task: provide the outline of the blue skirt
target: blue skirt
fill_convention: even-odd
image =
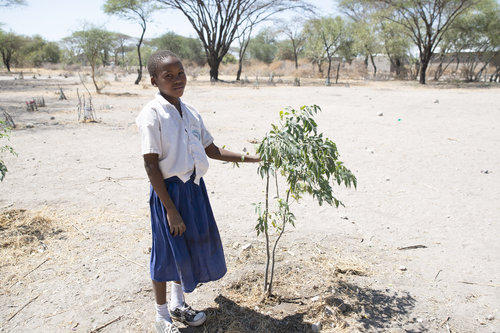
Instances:
[[[203,179],[200,180],[200,185],[195,185],[193,176],[185,184],[177,177],[173,177],[163,180],[170,196],[186,226],[186,230],[181,236],[173,237],[169,229],[166,210],[152,187],[150,191],[150,205],[152,232],[152,246],[150,264],[151,279],[158,282],[173,281],[181,281],[184,292],[192,292],[198,284],[217,280],[223,277],[227,271],[222,244],[217,226],[212,211]]]

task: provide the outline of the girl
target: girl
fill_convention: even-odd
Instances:
[[[172,322],[171,317],[192,326],[202,325],[206,319],[205,313],[194,310],[185,303],[183,292],[192,292],[199,283],[218,280],[226,273],[226,266],[221,242],[202,177],[208,169],[208,158],[233,162],[260,162],[259,157],[239,154],[217,147],[213,142],[213,138],[206,128],[200,115],[193,107],[182,102],[180,98],[183,94],[187,81],[183,66],[179,58],[171,51],[158,51],[149,57],[148,68],[152,85],[159,89],[154,99],[143,108],[136,120],[142,139],[142,151],[146,172],[151,183],[150,198],[150,205],[152,232],[152,244],[150,268],[156,305],[156,330],[161,333],[172,332],[179,332]],[[166,302],[166,281],[172,281],[170,304]]]

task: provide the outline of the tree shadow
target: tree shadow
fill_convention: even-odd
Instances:
[[[416,301],[408,292],[400,292],[388,289],[380,290],[358,286],[345,281],[339,280],[335,289],[339,295],[343,295],[342,300],[346,303],[345,312],[345,316],[355,313],[358,315],[348,321],[352,323],[353,321],[362,327],[364,331],[372,331],[379,332],[384,331],[389,328],[398,328],[402,329],[406,332],[424,332],[428,330],[418,323],[413,323],[408,317],[415,305]],[[337,294],[326,300],[327,303],[335,305],[339,302]]]
[[[225,296],[220,295],[214,300],[219,306],[206,309],[207,319],[206,323],[200,327],[187,327],[179,330],[184,333],[203,333],[230,332],[246,333],[248,332],[263,333],[288,332],[286,333],[311,332],[311,322],[321,322],[324,328],[339,328],[342,332],[342,327],[347,327],[364,332],[383,332],[392,329],[397,329],[408,333],[429,331],[423,325],[412,320],[410,315],[417,301],[408,293],[385,289],[375,289],[367,287],[363,287],[338,279],[331,287],[324,286],[329,292],[323,294],[320,301],[312,302],[309,295],[302,297],[300,304],[293,313],[285,313],[283,317],[277,318],[276,312],[272,311],[274,304],[263,304],[255,309],[244,305],[244,300],[239,304]],[[332,294],[331,290],[336,290]]]
[[[184,333],[217,332],[236,332],[240,333],[260,332],[264,333],[277,332],[297,333],[302,332],[307,332],[310,326],[303,320],[305,313],[295,313],[280,319],[273,318],[272,316],[263,314],[244,306],[238,304],[224,296],[219,295],[215,300],[219,307],[205,309],[208,319],[203,326],[197,328],[191,327],[181,328],[180,331]]]

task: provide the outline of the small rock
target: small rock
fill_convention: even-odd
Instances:
[[[435,102],[433,103],[438,104],[439,102],[439,100],[437,99],[433,101]]]
[[[339,218],[343,219],[348,220],[348,217],[346,216],[342,216]]]
[[[491,314],[487,316],[486,319],[490,321],[493,321],[495,319],[494,315]]]
[[[407,267],[402,265],[398,268],[402,271],[406,271],[407,269]]]
[[[319,300],[319,296],[315,296],[311,298],[312,303],[313,302],[317,302]]]
[[[486,170],[481,170],[481,173],[485,174],[489,174],[491,172],[489,170],[485,169]]]
[[[27,123],[25,127],[28,128],[34,128],[34,125],[31,123]]]
[[[249,244],[245,244],[242,248],[242,251],[251,250],[249,249],[253,248],[253,245],[251,243],[247,243]]]
[[[422,318],[418,318],[415,320],[419,323],[422,323],[423,321],[423,319]]]
[[[390,181],[390,178],[388,177],[385,178],[386,181]]]
[[[343,314],[344,313],[348,310],[348,306],[344,303],[343,303],[338,306],[339,312],[340,310]]]
[[[311,327],[312,331],[315,332],[320,332],[322,327],[320,326],[322,326],[320,322],[318,322],[311,325]]]
[[[378,113],[378,116],[383,116],[383,112],[379,112],[381,113]]]
[[[50,120],[55,120],[55,118],[56,117],[52,116],[51,115]]]

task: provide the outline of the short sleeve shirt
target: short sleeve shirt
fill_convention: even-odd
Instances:
[[[182,118],[174,105],[171,104],[158,92],[153,100],[146,104],[136,119],[141,138],[141,148],[142,154],[159,154],[159,166],[164,179],[176,176],[184,182],[188,181],[194,170],[196,170],[196,177],[194,181],[198,185],[201,177],[207,172],[209,164],[205,149],[213,142],[213,138],[206,128],[200,115],[194,107],[181,102]]]

